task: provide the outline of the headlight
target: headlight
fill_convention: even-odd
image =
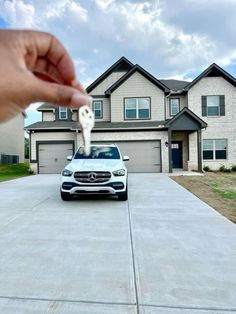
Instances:
[[[68,176],[66,177],[72,176],[73,172],[67,169],[64,169],[62,172],[62,176]]]
[[[114,177],[115,176],[124,176],[125,174],[125,170],[124,169],[120,169],[113,172]]]

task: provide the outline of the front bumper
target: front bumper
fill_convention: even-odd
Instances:
[[[73,180],[69,181],[68,178],[62,177],[67,180],[63,180],[61,186],[61,191],[64,192],[70,193],[71,195],[84,194],[106,194],[115,195],[125,191],[126,189],[126,180],[114,181],[103,184],[84,184],[78,183]]]

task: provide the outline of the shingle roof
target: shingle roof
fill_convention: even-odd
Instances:
[[[159,81],[168,87],[170,90],[175,91],[179,91],[184,89],[190,82],[178,80],[170,79],[160,79]]]
[[[41,121],[32,124],[25,127],[25,129],[29,130],[44,129],[77,129],[80,127],[78,122],[74,121]]]
[[[42,111],[46,110],[49,111],[47,110],[51,110],[55,109],[56,106],[52,105],[54,104],[49,103],[45,103],[43,104],[37,108],[37,111],[41,111],[44,110]]]
[[[96,122],[95,125],[94,130],[108,129],[109,131],[112,129],[117,129],[121,130],[121,129],[125,130],[132,129],[149,129],[158,128],[156,129],[164,128],[165,126],[165,121],[144,121],[142,122],[111,122],[113,123],[107,122]]]
[[[121,130],[121,129],[125,130],[132,129],[151,129],[155,128],[157,129],[164,128],[165,126],[165,121],[144,121],[142,122],[112,122],[114,123],[108,122],[96,122],[95,125],[94,130],[108,130],[117,129]],[[46,121],[44,122],[40,121],[42,122],[37,122],[32,124],[25,127],[25,129],[30,130],[42,130],[51,129],[49,130],[55,129],[59,130],[60,129],[80,129],[80,125],[79,122],[73,121]]]

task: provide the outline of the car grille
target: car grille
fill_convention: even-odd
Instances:
[[[106,172],[100,171],[89,171],[91,172],[86,171],[82,171],[80,172],[76,172],[74,173],[74,177],[77,182],[86,183],[103,183],[109,181],[109,180],[111,177],[111,173],[107,171]]]

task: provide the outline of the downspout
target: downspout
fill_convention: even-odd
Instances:
[[[172,173],[172,162],[171,145],[171,132],[168,127],[168,162],[169,160],[168,165],[169,173]],[[165,122],[166,120],[166,115],[168,102],[168,98],[170,97],[173,92],[174,91],[170,90],[169,95],[168,93],[165,97]],[[169,111],[169,115],[170,117],[170,113]]]

